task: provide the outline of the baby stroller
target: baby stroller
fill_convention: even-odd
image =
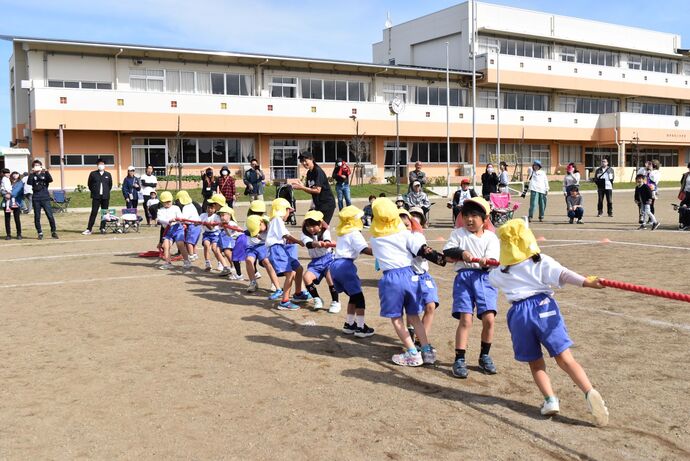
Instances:
[[[292,185],[285,183],[279,185],[276,189],[276,198],[282,198],[286,200],[290,203],[293,210],[290,213],[288,217],[287,222],[292,225],[297,225],[296,212],[296,201],[294,195],[294,191]]]
[[[123,208],[121,211],[121,222],[122,232],[126,233],[132,230],[138,233],[140,226],[140,222],[142,221],[142,217],[137,215],[137,209],[131,208]]]
[[[498,227],[509,220],[512,219],[515,211],[519,207],[519,203],[512,203],[510,193],[490,193],[490,204],[492,208],[490,216],[491,222],[497,227]]]

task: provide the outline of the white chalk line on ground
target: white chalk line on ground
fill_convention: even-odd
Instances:
[[[561,305],[568,308],[572,308],[594,313],[598,313],[604,315],[622,318],[631,321],[665,329],[672,329],[684,331],[690,333],[690,324],[674,323],[627,314],[599,309],[585,307],[574,304],[566,303],[558,303]]]
[[[99,243],[117,241],[144,240],[145,239],[156,240],[156,236],[142,236],[136,237],[121,238],[117,237],[93,239],[88,239],[68,240],[47,238],[43,241],[27,243],[20,243],[0,244],[0,249],[9,247],[22,246],[30,246],[49,245],[73,243]]]
[[[162,277],[168,275],[169,272],[162,273],[149,274],[145,274],[134,276],[108,277],[100,278],[65,280],[46,282],[37,282],[21,284],[0,285],[0,289],[31,287],[42,286],[52,286],[76,283],[88,283],[106,281],[128,280],[145,278]]]
[[[78,257],[99,256],[108,255],[119,256],[133,254],[133,252],[100,252],[98,253],[87,253],[71,254],[53,255],[43,256],[23,257],[0,260],[0,263],[7,262],[22,262],[38,260],[42,260],[57,259]]]
[[[572,246],[591,245],[596,244],[601,242],[575,242],[577,243],[572,243],[556,244],[552,245],[546,244],[547,245],[541,244],[539,246],[540,248],[544,248],[565,247]]]

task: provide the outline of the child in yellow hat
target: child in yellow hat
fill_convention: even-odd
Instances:
[[[344,293],[349,296],[346,319],[342,329],[343,333],[360,338],[371,337],[374,333],[374,329],[365,324],[365,313],[366,303],[362,289],[362,285],[354,261],[362,254],[372,255],[371,249],[361,233],[363,212],[355,206],[351,205],[343,208],[339,213],[339,223],[336,229],[337,237],[336,246],[334,254],[334,260],[331,264],[330,271],[333,281],[334,287],[338,293]]]
[[[181,210],[183,219],[196,221],[200,220],[201,207],[198,203],[194,202],[187,191],[182,190],[176,193],[176,204]],[[199,258],[196,252],[196,248],[202,229],[199,224],[184,223],[185,233],[185,243],[191,261],[194,261]]]
[[[161,243],[159,244],[163,251],[163,255],[164,263],[158,268],[165,270],[174,268],[170,258],[170,249],[173,242],[176,244],[180,253],[184,257],[183,269],[187,270],[191,268],[191,264],[184,240],[184,229],[182,225],[178,220],[182,218],[182,212],[178,206],[173,205],[173,195],[168,191],[163,191],[160,196],[161,207],[158,210],[156,219],[161,226]]]
[[[278,288],[269,296],[268,300],[280,300],[277,309],[282,310],[296,310],[300,308],[298,303],[310,300],[311,296],[308,292],[302,291],[303,269],[299,261],[296,244],[303,245],[302,241],[292,236],[288,230],[285,224],[293,210],[292,205],[285,198],[277,198],[272,203],[271,217],[268,227],[265,244],[268,248],[269,260],[277,276],[285,276],[283,289]],[[291,300],[290,295],[293,282],[295,286],[295,293]]]
[[[488,278],[491,267],[486,264],[487,259],[498,259],[500,246],[496,234],[485,229],[485,221],[489,219],[490,207],[487,201],[479,196],[464,200],[460,213],[464,225],[453,230],[444,248],[444,254],[450,260],[455,261],[454,269],[457,273],[453,285],[453,299],[452,316],[459,320],[455,340],[455,359],[452,369],[453,376],[464,379],[469,375],[465,357],[474,311],[482,323],[482,328],[479,361],[479,367],[485,374],[496,374],[497,370],[493,361],[489,354],[493,339],[494,323],[497,312],[497,290],[489,283]],[[481,263],[471,263],[471,258],[479,258]]]
[[[541,345],[545,347],[558,364],[571,378],[584,394],[589,409],[597,426],[605,426],[608,422],[608,410],[599,392],[593,387],[584,370],[572,355],[570,348],[573,344],[558,305],[553,298],[552,287],[560,287],[567,284],[590,288],[605,288],[597,277],[586,278],[565,268],[552,258],[541,253],[533,234],[521,219],[513,219],[501,226],[497,232],[500,243],[500,269],[490,272],[489,280],[492,285],[501,289],[512,306],[506,314],[516,360],[528,363],[535,382],[544,397],[541,414],[547,416],[559,413],[559,400],[554,394],[543,357]]]
[[[309,255],[311,259],[303,276],[305,287],[313,299],[313,309],[318,310],[325,307],[316,287],[324,277],[326,279],[332,299],[329,309],[329,313],[339,313],[341,308],[338,293],[334,286],[329,268],[334,260],[333,249],[325,245],[330,244],[332,239],[328,226],[323,220],[324,216],[322,212],[315,210],[311,210],[305,214],[302,229],[302,241],[308,250]]]
[[[217,214],[219,215],[221,223],[220,233],[217,245],[228,263],[232,260],[234,268],[234,274],[231,270],[228,275],[225,270],[218,275],[222,277],[226,276],[231,280],[242,280],[241,264],[233,259],[233,250],[235,246],[236,240],[243,232],[227,228],[221,226],[227,226],[238,227],[233,209],[226,205],[219,209]]]
[[[246,291],[250,293],[256,292],[258,288],[258,273],[255,268],[257,262],[264,266],[275,289],[277,289],[279,282],[275,272],[269,260],[267,248],[265,244],[267,235],[269,219],[266,215],[253,214],[247,217],[246,225],[248,237],[245,252],[245,260],[246,268],[249,279],[249,285]]]
[[[223,275],[228,275],[231,271],[228,263],[218,247],[218,241],[221,229],[219,225],[221,221],[220,217],[217,213],[220,208],[226,205],[225,197],[221,194],[213,194],[207,201],[207,205],[206,212],[200,215],[200,220],[205,223],[205,229],[202,235],[202,244],[204,253],[205,265],[205,271],[210,272],[212,268],[210,257],[212,252],[218,262],[218,270]]]
[[[415,256],[428,256],[426,244],[405,228],[399,216],[400,211],[392,201],[386,198],[378,198],[372,203],[373,218],[370,230],[372,235],[371,244],[373,253],[384,275],[378,283],[381,316],[390,319],[395,330],[405,348],[405,352],[393,356],[391,361],[402,366],[420,366],[426,363],[433,364],[436,360],[434,349],[429,342],[420,315],[424,310],[425,289],[420,277],[412,268],[412,263]],[[421,345],[421,351],[417,349],[402,318],[405,313],[409,322],[415,329]]]

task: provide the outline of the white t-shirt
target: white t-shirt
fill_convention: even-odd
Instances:
[[[196,208],[193,203],[190,203],[182,207],[182,214],[184,219],[194,220],[196,221],[200,220],[200,217]]]
[[[533,170],[531,178],[529,184],[529,190],[534,192],[545,193],[549,191],[549,186],[548,179],[545,172],[541,169]]]
[[[411,265],[413,269],[416,273],[421,275],[429,270],[429,264],[427,260],[420,256],[415,256],[412,261]],[[414,239],[416,239],[418,244],[419,244],[419,248],[427,244],[424,234],[417,232],[412,233]]]
[[[270,220],[265,240],[266,246],[270,247],[277,244],[283,244],[285,235],[290,234],[285,224],[284,220],[280,217],[275,217]]]
[[[318,234],[313,236],[302,233],[301,239],[305,246],[309,243],[320,241],[331,241],[331,235],[329,229],[325,229],[320,239]],[[329,253],[332,253],[332,248],[325,248],[322,247],[318,248],[312,248],[308,249],[309,257],[313,259],[319,258]]]
[[[155,205],[157,205],[161,202],[156,198],[150,198],[146,203],[146,207],[149,208]]]
[[[359,230],[355,230],[345,235],[337,237],[335,252],[335,259],[349,259],[356,260],[357,258],[364,249],[368,248],[368,245],[366,241]]]
[[[471,193],[471,189],[463,190],[459,189],[460,193],[458,197],[458,201],[457,206],[462,206],[465,200],[472,198]]]
[[[24,184],[24,195],[32,194],[33,192],[33,186],[28,184],[28,177],[30,176],[24,176],[22,179],[22,180]]]
[[[235,239],[240,235],[243,233],[238,231],[226,228],[222,228],[222,232],[223,231],[228,235]],[[235,221],[231,220],[227,223],[227,225],[235,227],[239,227],[237,223]]]
[[[103,183],[101,180],[99,187],[99,195],[103,196]],[[99,171],[99,173],[102,177],[104,175],[104,171]]]
[[[499,259],[500,251],[500,243],[497,237],[493,232],[485,230],[480,237],[468,231],[466,228],[462,227],[453,230],[443,250],[454,248],[460,248],[461,250],[470,252],[474,257],[479,258]],[[477,263],[466,263],[463,261],[455,262],[454,270],[458,271],[462,269],[479,269],[482,267]]]
[[[375,238],[371,238],[371,243],[373,255],[377,259],[380,269],[384,271],[393,269],[397,269],[411,266],[414,258],[423,244],[420,239],[415,237],[413,233],[407,230],[404,230],[388,236]]]
[[[3,176],[1,182],[0,181],[1,185],[0,188],[2,193],[5,194],[11,193],[12,189],[12,186],[10,178],[8,177]]]
[[[553,294],[551,287],[561,287],[559,279],[562,273],[566,270],[562,265],[552,258],[541,253],[541,262],[534,263],[531,258],[510,267],[507,273],[502,272],[500,269],[491,271],[489,275],[489,282],[495,287],[503,291],[507,299],[511,302],[519,301],[534,295],[542,293],[552,296]]]
[[[163,226],[167,226],[172,219],[183,218],[182,213],[178,206],[174,205],[167,208],[161,206],[158,211],[156,218],[159,223]]]
[[[690,192],[690,174],[688,174],[686,178],[685,186],[684,187],[684,191],[686,192]]]
[[[152,184],[150,183],[156,184],[153,186],[146,186],[142,187],[142,195],[150,195],[151,192],[156,190],[157,180],[156,176],[154,175],[152,175],[144,174],[140,176],[140,180],[147,183],[148,184]]]
[[[204,222],[221,223],[220,217],[215,213],[209,216],[207,213],[202,213],[199,218],[200,221]],[[203,228],[203,232],[208,235],[215,234],[220,234],[220,227],[216,226],[210,228],[204,225]]]

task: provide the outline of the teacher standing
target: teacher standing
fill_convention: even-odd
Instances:
[[[112,189],[113,183],[112,175],[105,170],[105,163],[102,159],[98,159],[97,164],[97,169],[91,172],[88,178],[88,187],[90,191],[92,202],[92,206],[87,228],[81,235],[90,235],[94,224],[100,209],[108,209],[109,205],[110,193]],[[105,232],[105,221],[101,220],[100,227],[101,234]]]
[[[330,224],[332,218],[336,207],[336,202],[325,172],[315,162],[312,153],[307,151],[300,154],[299,158],[300,162],[307,170],[305,185],[299,183],[293,184],[293,189],[304,191],[312,195],[313,205],[314,209],[323,213],[325,222]]]

